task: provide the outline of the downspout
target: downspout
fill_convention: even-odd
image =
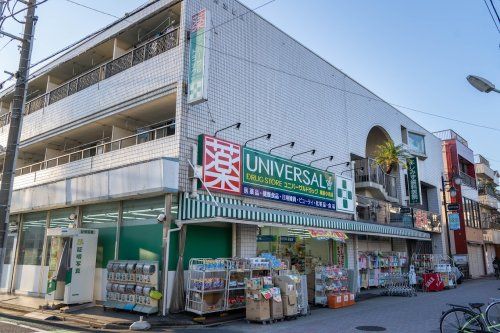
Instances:
[[[164,269],[166,273],[164,276],[163,298],[163,304],[162,315],[166,317],[167,307],[167,301],[168,281],[169,265],[170,243],[171,233],[174,232],[180,231],[180,230],[182,226],[177,225],[179,226],[177,228],[169,229],[165,241],[165,265]]]

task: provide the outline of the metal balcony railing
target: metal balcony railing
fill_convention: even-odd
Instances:
[[[25,106],[24,114],[29,114],[42,109],[47,106],[57,102],[75,93],[83,90],[125,70],[167,51],[177,46],[179,40],[178,36],[179,28],[173,30],[152,40],[147,42],[118,58],[107,62],[80,75],[61,85],[49,92],[35,98],[27,102]],[[10,121],[10,112],[8,117],[4,115],[0,117],[0,125],[7,125]]]
[[[489,195],[495,198],[497,197],[495,190],[489,187],[483,187],[478,189],[478,194],[481,195]]]
[[[383,171],[381,167],[377,165],[373,159],[370,158],[356,161],[356,167],[355,182],[371,182],[376,183],[382,186],[389,197],[398,198],[397,184],[397,180],[395,176],[387,174]],[[362,166],[363,170],[360,170]]]
[[[462,137],[458,134],[452,130],[444,130],[442,131],[434,132],[433,134],[442,140],[446,140],[455,139],[460,142],[464,145],[468,147],[468,142]]]
[[[477,186],[476,179],[461,171],[460,170],[459,174],[462,180],[462,184],[473,188],[477,188]]]
[[[167,121],[167,125],[159,127],[155,129],[144,131],[140,133],[129,136],[76,151],[26,166],[16,169],[15,175],[18,176],[66,164],[87,158],[103,154],[125,148],[167,137],[175,134],[175,120],[171,120]]]

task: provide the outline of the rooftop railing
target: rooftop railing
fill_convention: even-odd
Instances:
[[[178,36],[179,28],[175,29],[141,45],[118,58],[107,62],[80,75],[66,82],[54,89],[27,102],[23,113],[27,115],[42,109],[47,106],[57,102],[75,93],[83,90],[123,71],[167,51],[177,46],[179,40]],[[0,125],[7,125],[10,121],[10,113],[0,116]]]
[[[62,155],[26,166],[16,169],[15,176],[23,175],[70,163],[91,157],[104,154],[110,152],[163,138],[175,134],[175,120],[168,120],[166,125],[122,138],[83,149]]]
[[[458,134],[452,130],[450,129],[448,130],[446,130],[435,132],[433,134],[442,140],[446,140],[455,139],[460,142],[464,145],[468,147],[468,142]]]

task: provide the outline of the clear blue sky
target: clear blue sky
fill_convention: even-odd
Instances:
[[[500,86],[500,37],[482,0],[426,0],[412,1],[390,0],[277,0],[256,11],[261,15],[384,99],[389,102],[428,112],[490,126],[500,128],[500,94],[484,94],[473,89],[464,79],[469,73],[486,77]],[[51,0],[40,6],[33,59],[37,60],[57,50],[114,20],[110,17],[79,7],[64,0]],[[493,168],[500,169],[500,132],[479,128],[402,109],[407,114],[430,131],[452,128],[464,137],[474,151],[489,158]],[[77,0],[82,3],[119,16],[141,5],[146,0]],[[13,71],[17,68],[17,54],[16,43],[12,42],[0,54],[0,71],[6,70]],[[243,0],[252,9],[269,0]],[[19,24],[10,23],[5,28],[12,32],[21,32]],[[7,38],[0,38],[0,49],[5,43]],[[499,10],[500,0],[493,0]],[[6,78],[2,72],[0,79]]]

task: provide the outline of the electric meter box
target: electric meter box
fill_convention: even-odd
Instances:
[[[48,228],[47,235],[50,246],[47,285],[47,292],[45,298],[48,301],[60,301],[65,304],[79,304],[93,301],[93,295],[95,275],[95,269],[98,234],[98,230],[94,229],[72,228]]]

